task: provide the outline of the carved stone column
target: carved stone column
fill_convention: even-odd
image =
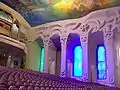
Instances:
[[[64,37],[60,37],[61,47],[61,64],[60,75],[61,77],[65,77],[66,75],[66,52],[67,40],[67,36],[62,36]]]
[[[71,61],[69,60],[67,60],[67,77],[72,77],[73,72],[72,74],[73,69],[72,65],[73,67],[73,65]]]
[[[48,66],[49,64],[48,73],[51,74],[55,74],[55,60],[51,57],[49,57]]]
[[[114,86],[115,82],[114,79],[115,81],[115,77],[114,73],[115,75],[114,66],[114,48],[113,35],[113,31],[108,27],[106,27],[103,32],[104,32],[104,45],[106,49],[106,55],[107,69],[107,84],[111,86]]]
[[[45,38],[43,41],[44,45],[44,60],[43,71],[44,73],[48,73],[48,66],[49,54],[49,50],[48,52],[49,48],[49,44],[50,40],[49,38]]]
[[[88,81],[88,35],[82,35],[84,36],[80,36],[80,40],[82,48],[82,66],[83,70],[82,75],[82,80],[84,81]]]

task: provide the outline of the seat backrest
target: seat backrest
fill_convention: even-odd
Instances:
[[[9,90],[17,90],[19,89],[15,86],[11,86],[10,85]]]
[[[40,88],[36,86],[34,89],[35,90],[40,90]]]
[[[19,90],[26,90],[28,89],[24,86],[20,86]]]
[[[26,90],[34,90],[34,87],[32,86],[28,86],[28,89]]]

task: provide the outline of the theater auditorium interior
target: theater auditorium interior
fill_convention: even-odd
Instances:
[[[0,90],[120,90],[120,0],[0,0]]]

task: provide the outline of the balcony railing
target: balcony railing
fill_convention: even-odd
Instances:
[[[0,34],[4,35],[5,36],[13,38],[21,42],[25,43],[26,41],[26,35],[24,33],[20,32],[19,28],[15,27],[13,27],[13,24],[8,22],[4,20],[1,20],[0,18]]]

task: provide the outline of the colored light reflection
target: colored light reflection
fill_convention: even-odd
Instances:
[[[106,77],[106,65],[105,54],[105,50],[104,46],[99,46],[98,49],[98,53],[97,51],[98,55],[98,65],[97,63],[98,75],[97,74],[98,78],[99,79],[105,79]]]
[[[74,50],[74,76],[82,76],[82,47],[80,46],[76,46]]]
[[[43,47],[41,51],[41,55],[40,66],[40,72],[43,72],[44,58],[44,49]]]

